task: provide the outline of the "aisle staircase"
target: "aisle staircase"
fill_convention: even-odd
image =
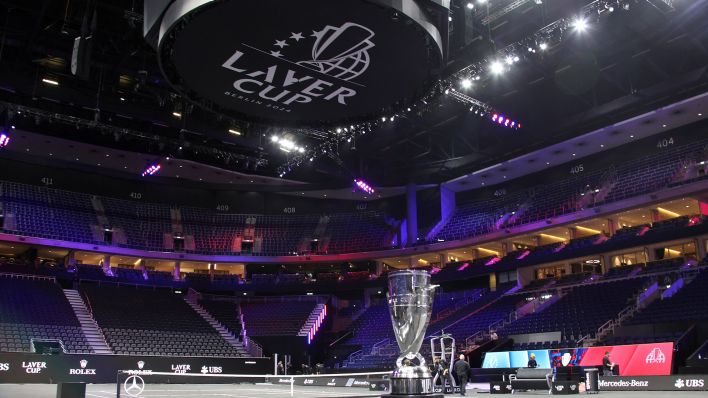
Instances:
[[[196,299],[188,295],[184,299],[186,303],[219,333],[223,339],[227,341],[230,345],[236,349],[240,356],[249,356],[249,355],[244,346],[238,338],[212,316],[208,311],[198,304]]]
[[[86,306],[86,304],[78,291],[71,289],[64,289],[63,291],[73,310],[80,323],[82,331],[89,345],[95,354],[113,354],[113,353],[106,341],[102,331]]]

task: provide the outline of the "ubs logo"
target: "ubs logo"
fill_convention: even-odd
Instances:
[[[375,46],[372,40],[375,35],[371,29],[356,23],[347,22],[339,26],[328,26],[308,36],[298,32],[291,32],[290,36],[282,40],[276,39],[272,49],[259,49],[245,44],[223,63],[221,67],[238,73],[232,89],[225,91],[224,95],[258,105],[263,105],[279,111],[290,112],[290,106],[297,104],[307,104],[316,101],[334,102],[344,106],[348,105],[346,100],[357,95],[356,83],[345,84],[364,73],[370,65],[370,57],[369,50]],[[316,72],[315,76],[304,73],[298,68],[293,68],[292,64]],[[312,46],[306,59],[302,59],[302,50]],[[272,63],[263,64],[263,56],[269,57]],[[254,63],[261,63],[256,68],[252,67]],[[300,56],[291,53],[299,50]]]
[[[684,379],[678,378],[675,383],[674,386],[679,389],[686,388],[701,388],[705,386],[705,382],[704,379]]]
[[[42,372],[42,370],[47,368],[46,362],[25,362],[23,361],[21,366],[24,368],[26,373],[31,374],[38,374]]]
[[[666,359],[665,355],[664,354],[659,347],[655,348],[647,355],[645,359],[645,363],[650,364],[661,364],[665,363]]]
[[[222,367],[210,366],[202,366],[201,371],[202,374],[221,374],[223,371]]]
[[[0,363],[0,371],[9,371],[9,363]]]

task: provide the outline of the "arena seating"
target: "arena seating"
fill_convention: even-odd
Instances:
[[[316,306],[316,301],[288,301],[276,302],[252,303],[241,303],[241,310],[248,335],[256,337],[261,336],[276,336],[297,335],[300,330]]]
[[[616,317],[620,311],[629,304],[629,299],[638,294],[646,281],[639,278],[634,278],[603,283],[581,284],[573,287],[571,291],[543,310],[532,313],[521,318],[504,327],[500,333],[506,335],[562,331],[562,337],[567,340],[577,340],[589,334],[594,335],[598,328],[607,321]],[[575,282],[580,282],[582,278],[576,278]]]
[[[198,302],[204,309],[225,327],[235,336],[240,336],[242,328],[237,305],[232,301],[222,301],[216,300],[200,299]]]
[[[122,287],[88,284],[82,284],[80,289],[91,309],[95,320],[102,329],[109,345],[116,354],[170,355],[187,356],[220,356],[233,357],[238,356],[238,351],[228,343],[203,319],[186,303],[181,295],[174,294],[171,289],[155,289]]]
[[[52,280],[43,278],[21,277],[16,277],[0,274],[0,351],[31,351],[30,339],[59,339],[68,353],[90,353],[91,350],[84,336],[78,321],[60,286]]]
[[[704,320],[708,319],[708,296],[705,291],[708,291],[708,272],[703,271],[698,274],[694,280],[678,291],[675,295],[666,299],[659,299],[653,302],[647,307],[643,309],[630,320],[627,324],[640,324],[673,322],[687,320]]]
[[[497,197],[477,198],[473,200],[459,201],[453,215],[433,238],[447,240],[462,239],[490,232],[504,225],[520,225],[555,217],[577,211],[584,207],[595,206],[641,195],[671,186],[679,185],[683,182],[674,179],[684,161],[696,159],[702,152],[708,141],[704,139],[698,142],[677,146],[660,153],[629,160],[605,169],[585,173],[529,189],[530,194],[516,193]],[[581,194],[598,189],[604,181],[610,189],[603,199],[582,205]],[[520,214],[510,218],[508,222],[498,223],[502,216],[518,210]],[[608,175],[614,177],[608,182]]]

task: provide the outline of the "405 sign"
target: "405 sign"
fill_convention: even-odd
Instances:
[[[431,82],[443,59],[442,32],[435,26],[447,24],[447,9],[432,1],[426,9],[417,10],[417,2],[409,2],[411,6],[396,8],[397,2],[384,0],[348,0],[344,1],[316,0],[285,1],[277,0],[198,1],[192,8],[168,6],[161,21],[160,34],[157,44],[160,64],[168,80],[189,98],[196,100],[207,100],[219,107],[220,111],[251,119],[298,124],[331,122],[369,117],[402,100],[418,97],[421,82]],[[427,17],[436,7],[445,13],[444,24]]]

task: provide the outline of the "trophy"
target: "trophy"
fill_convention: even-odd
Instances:
[[[433,393],[432,375],[420,351],[431,316],[434,293],[436,286],[430,284],[430,274],[422,270],[403,270],[391,272],[388,278],[388,303],[395,336],[401,353],[396,362],[397,367],[391,377],[391,393],[389,397],[395,398],[406,397],[443,397],[443,395]],[[413,359],[418,359],[419,365],[412,364]]]

